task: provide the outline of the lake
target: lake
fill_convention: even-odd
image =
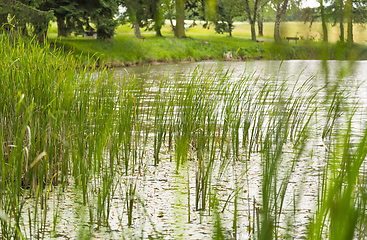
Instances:
[[[296,239],[330,233],[336,234],[338,230],[335,226],[345,225],[346,218],[338,212],[339,207],[356,213],[358,224],[366,221],[363,216],[367,208],[367,201],[362,193],[366,186],[365,153],[367,90],[367,62],[293,60],[289,61],[210,62],[191,63],[123,68],[114,70],[118,96],[109,95],[103,99],[111,104],[114,116],[111,121],[113,132],[107,137],[106,144],[101,142],[103,153],[93,154],[101,167],[88,177],[88,194],[76,185],[77,179],[70,178],[69,185],[64,191],[58,186],[47,189],[47,201],[38,230],[47,238],[51,236],[61,239],[90,238],[127,239],[208,239],[214,236],[218,239],[246,239],[291,238]],[[35,237],[39,235],[28,229],[27,220],[38,203],[28,199],[24,208],[25,235]],[[353,237],[365,237],[365,228],[347,219],[355,231]],[[86,140],[93,138],[96,129],[91,129]],[[96,104],[95,109],[108,108],[108,105]],[[103,114],[92,117],[105,119]],[[86,194],[87,204],[82,204]]]

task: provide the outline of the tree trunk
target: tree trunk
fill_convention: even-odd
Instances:
[[[159,26],[155,25],[154,29],[155,27],[156,36],[159,37],[163,37],[162,32],[161,34],[161,29],[162,25]]]
[[[338,1],[339,5],[339,12],[340,10],[339,17],[340,32],[340,36],[339,40],[340,42],[344,42],[344,37],[345,39],[344,34],[344,9],[343,0],[340,0]]]
[[[254,7],[253,17],[251,14],[251,13],[248,0],[245,1],[246,5],[246,11],[248,16],[249,22],[251,26],[251,39],[254,41],[256,41],[256,36],[255,25],[256,21],[257,11],[258,0],[255,0]]]
[[[262,7],[258,15],[258,34],[259,36],[263,36],[263,24],[264,20],[263,7]]]
[[[158,10],[155,15],[154,18],[154,23],[155,21],[154,27],[155,33],[156,31],[156,36],[161,37],[162,37],[161,29],[164,22],[164,20],[162,16],[161,15],[160,10]]]
[[[339,38],[340,42],[344,42],[344,37],[345,39],[344,34],[344,22],[340,22],[340,40]]]
[[[185,0],[176,0],[176,20],[175,33],[175,37],[182,38],[186,38],[184,25],[185,11]]]
[[[279,29],[281,20],[276,18],[274,28],[274,38],[275,42],[279,42],[278,43],[282,41],[280,36]]]
[[[164,22],[164,18],[163,13],[160,6],[160,0],[156,0],[154,1],[153,2],[153,9],[152,9],[154,24],[154,29],[156,33],[156,36],[162,37],[161,29]]]
[[[67,35],[67,30],[64,17],[58,16],[60,17],[57,17],[58,34],[58,37],[66,37]]]
[[[256,33],[255,28],[256,30],[255,23],[253,20],[250,24],[251,24],[251,37],[252,41],[256,41]]]
[[[141,38],[141,35],[139,23],[140,22],[136,21],[133,23],[134,29],[134,34],[136,38]]]
[[[288,5],[288,0],[285,0],[279,4],[276,8],[276,16],[274,28],[274,40],[279,43],[280,42],[282,41],[280,35],[280,30],[279,32],[280,24],[280,23],[286,12]]]
[[[347,22],[347,42],[348,44],[352,44],[354,40],[353,39],[353,11],[352,0],[347,0],[345,4],[345,11]]]
[[[353,24],[351,19],[349,22],[348,20],[347,35],[347,42],[348,44],[352,44],[354,42],[353,35]]]
[[[326,19],[324,11],[323,0],[320,0],[320,8],[322,24],[323,36],[323,40],[324,42],[328,42],[328,32],[326,23]]]

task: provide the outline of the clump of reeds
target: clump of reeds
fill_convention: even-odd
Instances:
[[[80,65],[71,55],[64,56],[60,50],[54,50],[47,44],[41,46],[33,42],[27,43],[18,38],[11,41],[4,33],[0,38],[2,64],[0,68],[1,87],[0,118],[0,162],[1,166],[0,179],[0,187],[1,205],[5,216],[12,216],[12,221],[1,220],[2,235],[7,238],[17,238],[23,235],[21,224],[22,209],[26,198],[30,196],[36,199],[33,219],[34,223],[41,222],[39,226],[32,226],[44,231],[48,194],[53,186],[60,185],[64,188],[69,182],[69,178],[73,175],[76,185],[82,189],[83,205],[94,204],[90,188],[93,173],[98,173],[97,177],[102,180],[101,191],[97,191],[98,201],[103,208],[108,208],[108,201],[112,189],[111,180],[114,175],[114,171],[107,171],[107,165],[103,155],[106,148],[110,146],[115,118],[116,102],[116,85],[106,71],[101,71],[96,74],[89,73],[89,66]],[[115,158],[113,154],[108,166],[113,167]],[[106,212],[98,209],[99,215]]]
[[[221,239],[231,236],[238,237],[238,223],[242,221],[239,213],[248,181],[249,164],[258,156],[261,172],[260,201],[252,203],[253,196],[247,194],[249,234],[252,239],[270,239],[285,236],[292,238],[298,199],[295,193],[301,189],[290,189],[296,166],[310,150],[308,143],[315,131],[322,129],[321,139],[326,143],[325,166],[320,175],[316,209],[309,222],[306,237],[319,239],[324,238],[340,239],[365,238],[365,225],[366,197],[364,163],[367,153],[367,134],[366,127],[358,138],[352,130],[354,122],[354,109],[348,106],[343,88],[335,86],[332,91],[327,87],[324,100],[319,98],[319,93],[325,89],[315,89],[310,78],[302,84],[298,81],[291,83],[277,78],[263,79],[259,77],[242,75],[233,80],[231,72],[197,67],[185,77],[177,77],[174,81],[167,76],[160,76],[150,83],[135,76],[114,78],[113,73],[106,70],[90,71],[89,66],[82,65],[70,55],[64,55],[58,50],[51,49],[47,43],[41,47],[37,43],[8,38],[4,33],[0,38],[0,80],[0,198],[0,223],[1,237],[6,239],[32,237],[43,238],[47,227],[49,195],[57,186],[61,195],[70,183],[78,192],[80,208],[88,212],[88,219],[83,219],[82,233],[91,234],[93,225],[109,227],[111,206],[117,187],[121,188],[119,196],[124,202],[127,226],[133,227],[137,206],[144,206],[139,191],[139,184],[149,163],[159,168],[162,162],[161,149],[175,150],[176,172],[181,171],[181,166],[189,160],[193,161],[196,176],[194,209],[200,212],[201,219],[207,213],[214,216],[214,238]],[[34,200],[34,212],[28,211],[28,229],[24,227],[24,207],[27,197]],[[226,211],[233,211],[232,229],[224,229],[222,215]],[[231,192],[222,199],[217,186],[223,184],[224,178],[231,187]],[[191,214],[190,183],[190,163],[187,169],[188,222]],[[58,210],[53,215],[53,230],[57,228]],[[320,105],[326,108],[326,114],[319,115]],[[148,145],[152,145],[152,155],[147,154]],[[292,202],[291,213],[285,203]],[[346,218],[342,211],[349,211]],[[320,117],[323,127],[318,126]]]

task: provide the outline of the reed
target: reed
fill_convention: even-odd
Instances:
[[[154,164],[156,167],[159,163],[159,155],[161,148],[166,136],[167,131],[166,129],[168,125],[170,108],[172,107],[172,98],[170,99],[170,94],[166,80],[161,80],[160,82],[159,89],[156,94],[153,105],[155,109],[154,122]]]
[[[51,49],[47,43],[41,46],[34,42],[15,38],[10,41],[4,33],[0,37],[1,57],[0,72],[0,178],[0,239],[48,238],[49,231],[56,235],[61,214],[60,203],[50,199],[52,193],[61,199],[65,190],[71,188],[77,193],[74,200],[79,209],[76,214],[81,220],[77,222],[80,238],[91,238],[95,229],[109,229],[113,202],[123,202],[124,213],[119,216],[121,227],[118,231],[125,232],[124,225],[133,232],[137,227],[133,219],[147,218],[152,226],[152,236],[159,238],[164,236],[154,224],[144,193],[140,188],[147,172],[169,167],[172,160],[177,176],[188,176],[176,179],[180,188],[176,193],[185,198],[185,206],[189,224],[212,217],[213,239],[240,238],[242,223],[246,223],[248,236],[253,239],[296,238],[298,202],[303,190],[301,185],[293,184],[309,175],[305,169],[298,169],[310,158],[314,161],[315,147],[310,143],[319,135],[325,145],[319,156],[325,163],[317,174],[318,182],[315,209],[310,212],[310,219],[304,237],[311,239],[340,239],[365,238],[366,184],[365,170],[367,127],[362,125],[360,134],[355,134],[357,104],[350,102],[348,88],[342,86],[342,72],[338,83],[326,82],[324,87],[316,87],[314,78],[289,82],[279,74],[269,79],[243,74],[234,79],[231,70],[218,70],[205,66],[194,69],[188,74],[171,79],[168,74],[158,76],[151,82],[145,77],[139,79],[136,75],[115,77],[113,72],[106,69],[93,70],[74,59],[72,55],[65,55],[59,50]],[[251,169],[260,168],[258,192],[250,187]],[[163,157],[166,150],[171,155],[169,160]],[[195,218],[194,210],[199,212],[200,220]],[[32,212],[29,207],[31,201],[34,205]],[[53,203],[56,209],[49,211]],[[350,213],[346,217],[343,211]]]

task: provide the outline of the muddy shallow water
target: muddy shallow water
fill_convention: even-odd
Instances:
[[[207,239],[212,238],[217,215],[219,211],[221,227],[227,238],[240,239],[248,239],[254,236],[257,222],[262,213],[262,174],[263,170],[261,152],[247,153],[240,150],[238,159],[228,161],[225,167],[221,167],[222,152],[214,151],[216,158],[212,170],[208,196],[214,196],[220,202],[216,205],[212,198],[208,202],[208,209],[204,211],[197,210],[195,205],[198,168],[197,151],[192,147],[189,151],[187,160],[176,172],[175,151],[169,148],[167,140],[163,144],[158,166],[154,166],[153,136],[149,134],[145,147],[137,149],[142,156],[139,169],[129,175],[125,174],[122,166],[116,167],[110,198],[104,205],[108,221],[105,226],[91,225],[88,220],[98,200],[93,193],[89,195],[89,208],[82,205],[82,194],[80,189],[74,187],[72,178],[65,191],[61,191],[61,187],[50,187],[47,192],[47,206],[43,211],[49,212],[44,219],[38,221],[44,221],[45,238],[70,239],[82,238],[127,239]],[[305,82],[309,82],[312,87],[318,89],[317,99],[313,104],[322,106],[328,92],[333,91],[334,82],[339,81],[351,106],[358,106],[352,125],[355,139],[360,133],[360,129],[366,124],[367,90],[367,62],[362,61],[351,63],[343,61],[327,61],[327,75],[322,61],[272,61],[197,63],[116,69],[116,78],[134,75],[150,88],[146,93],[151,96],[143,100],[147,103],[154,98],[154,94],[159,88],[153,81],[168,74],[172,82],[179,77],[184,78],[191,75],[196,67],[214,70],[230,71],[229,81],[236,82],[237,78],[250,76],[250,80],[259,77],[258,84],[252,90],[260,89],[264,79],[271,79],[271,83],[278,86],[286,79],[290,89],[302,87]],[[320,185],[320,176],[326,164],[325,159],[328,150],[325,142],[321,137],[326,113],[320,110],[314,120],[302,155],[297,161],[289,179],[278,223],[282,238],[287,231],[296,239],[305,235],[307,223],[315,210],[317,196]],[[295,151],[292,144],[284,144],[282,162],[278,169],[279,173],[277,181],[281,181],[292,163]],[[26,236],[37,236],[27,223],[28,215],[34,211],[35,204],[32,199],[28,199],[23,210]],[[133,202],[132,227],[127,224],[127,192],[130,186],[134,186],[135,192]],[[93,192],[100,188],[99,179],[92,179],[90,188]],[[298,92],[294,99],[303,98],[303,92]],[[219,122],[226,122],[219,117]]]

